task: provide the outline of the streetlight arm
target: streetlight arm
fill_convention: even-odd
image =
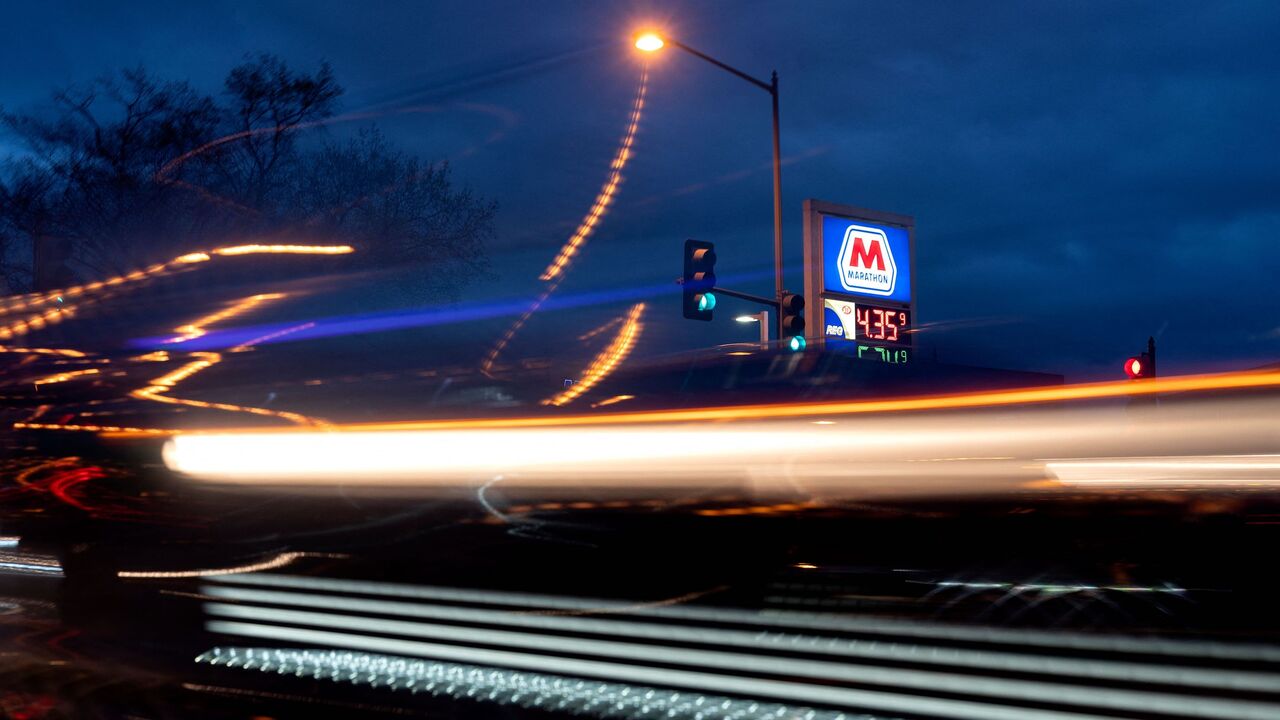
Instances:
[[[733,74],[763,89],[771,94],[776,95],[776,86],[758,79],[727,64],[713,58],[676,40],[668,38],[666,42]]]

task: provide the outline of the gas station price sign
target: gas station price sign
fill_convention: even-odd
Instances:
[[[832,298],[825,298],[823,312],[823,333],[828,341],[846,341],[887,345],[910,345],[911,311],[906,307],[898,307]]]
[[[869,353],[883,355],[886,362],[904,363],[909,353],[885,353],[876,349],[913,348],[915,306],[914,265],[914,219],[908,216],[808,199],[804,204],[806,325],[810,329],[811,341],[823,340],[830,347],[863,357]]]

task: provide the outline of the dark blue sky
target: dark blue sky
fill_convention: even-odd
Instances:
[[[379,124],[397,144],[429,158],[452,158],[458,178],[502,204],[492,253],[497,278],[469,295],[468,300],[508,298],[536,291],[538,274],[595,196],[624,127],[640,66],[626,39],[639,24],[660,24],[688,43],[764,78],[775,67],[781,76],[788,285],[799,290],[801,201],[811,197],[913,215],[917,223],[918,321],[939,324],[922,341],[943,359],[1065,372],[1072,378],[1119,376],[1120,361],[1157,332],[1165,372],[1249,366],[1280,359],[1280,5],[1272,2],[1037,2],[1033,3],[793,2],[644,3],[450,2],[359,3],[355,2],[231,2],[31,3],[9,7],[0,34],[0,105],[31,108],[58,86],[138,63],[214,93],[228,69],[247,52],[270,51],[303,68],[328,59],[347,91],[342,108],[354,111],[390,97],[442,101],[443,112],[383,118]],[[688,236],[717,242],[721,276],[753,275],[743,289],[769,293],[771,253],[768,95],[689,56],[667,53],[651,67],[649,100],[621,194],[562,289],[563,293],[668,284],[679,272],[679,245]],[[641,348],[646,354],[749,337],[727,314],[713,326],[683,321],[675,294],[652,300]],[[476,146],[501,128],[501,140]]]

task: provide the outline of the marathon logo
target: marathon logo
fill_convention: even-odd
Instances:
[[[880,229],[850,224],[845,232],[838,257],[840,283],[846,291],[866,294],[888,296],[894,292],[897,276],[897,270],[892,251],[885,233]]]

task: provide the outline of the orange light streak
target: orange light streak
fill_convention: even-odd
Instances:
[[[336,432],[364,432],[583,426],[600,426],[776,419],[815,416],[850,415],[996,407],[1148,396],[1157,394],[1280,388],[1280,371],[1178,376],[1139,381],[1128,380],[970,393],[912,397],[894,399],[716,407],[581,415],[331,424],[325,429]],[[257,434],[269,432],[301,432],[296,428],[252,429],[247,430],[185,431],[176,434],[232,434],[249,431]]]
[[[494,345],[481,363],[481,372],[486,375],[491,374],[501,354],[532,316],[558,288],[572,259],[578,252],[593,232],[616,193],[621,180],[621,173],[631,155],[631,150],[643,107],[648,75],[646,70],[642,72],[632,113],[621,143],[610,168],[610,174],[591,208],[549,266],[539,278],[550,283],[541,294],[530,306],[507,330]]]
[[[562,406],[576,399],[589,390],[614,371],[621,362],[630,354],[644,326],[640,321],[645,308],[645,303],[638,303],[632,307],[618,333],[611,344],[594,359],[581,380],[558,394],[543,401],[544,405]]]
[[[623,394],[611,397],[601,401],[592,404],[591,407],[595,408],[609,406],[621,402],[634,399],[634,395]]]
[[[90,375],[99,374],[99,370],[94,368],[79,370],[69,371],[34,380],[34,384],[37,386],[44,384],[51,384],[65,382],[75,378]]]
[[[65,357],[80,358],[87,357],[87,354],[78,350],[70,349],[46,348],[36,348],[16,347],[0,346],[0,352],[9,353],[34,354],[41,355],[53,355]]]
[[[539,279],[549,281],[561,275],[578,252],[592,234],[614,199],[622,180],[622,171],[632,154],[631,150],[642,114],[647,86],[647,70],[643,71],[627,129],[610,167],[610,172],[607,179],[589,210],[553,261],[543,272]]]
[[[577,337],[577,339],[584,342],[611,329],[624,320],[621,316],[608,321],[601,325]]]
[[[283,567],[291,564],[298,559],[306,557],[347,557],[343,555],[294,551],[280,553],[269,560],[239,566],[224,568],[213,568],[177,571],[117,571],[117,578],[160,579],[210,577],[258,572]]]
[[[276,293],[269,293],[255,295],[241,300],[222,310],[203,317],[174,329],[181,334],[164,342],[168,344],[179,343],[202,336],[206,333],[205,326],[217,323],[248,312],[264,302],[284,298],[286,294]]]
[[[133,435],[167,435],[172,433],[168,430],[100,425],[51,424],[15,422],[12,427],[16,429],[52,430],[69,431],[80,431],[110,434]]]
[[[297,413],[223,403],[210,402],[176,397],[166,394],[177,385],[194,375],[222,361],[222,355],[215,352],[193,352],[189,354],[194,359],[180,367],[153,380],[149,386],[130,392],[131,397],[162,403],[183,405],[193,407],[246,413],[282,419],[296,424],[310,426],[327,425],[323,422]],[[203,317],[176,329],[181,335],[166,342],[177,343],[204,335],[208,326],[248,312],[263,303],[287,297],[285,293],[266,293],[247,297],[218,312]],[[311,326],[312,322],[303,325],[275,332],[232,348],[230,352],[241,352],[249,349],[256,343]]]
[[[314,246],[310,245],[287,245],[281,244],[275,245],[249,244],[216,249],[212,251],[213,254],[223,256],[235,256],[251,254],[300,254],[331,255],[348,254],[354,252],[354,248],[349,245]]]

